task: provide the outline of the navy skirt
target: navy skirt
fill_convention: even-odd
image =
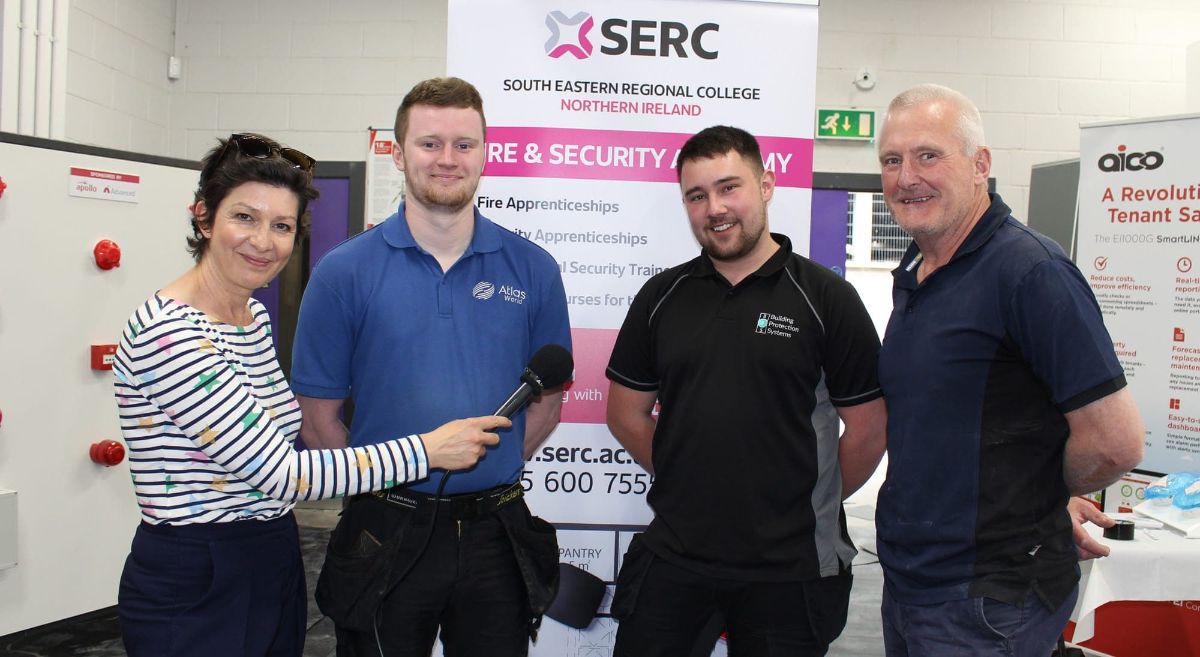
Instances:
[[[123,638],[129,657],[239,656],[252,657],[299,657],[303,650],[306,620],[306,585],[295,518],[291,513],[270,521],[247,520],[225,523],[178,525],[139,524],[121,578],[117,603]]]

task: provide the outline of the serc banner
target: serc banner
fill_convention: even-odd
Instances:
[[[631,300],[650,276],[699,254],[682,206],[675,168],[678,149],[691,134],[714,124],[736,125],[758,136],[767,168],[777,173],[777,188],[768,212],[772,231],[788,234],[799,254],[809,251],[817,17],[816,1],[789,4],[719,0],[616,0],[600,2],[449,0],[447,73],[474,83],[483,96],[487,123],[487,160],[476,204],[485,215],[547,249],[559,262],[567,292],[573,332],[576,379],[564,395],[563,422],[529,462],[524,478],[532,511],[558,525],[561,557],[612,584],[630,537],[652,519],[644,497],[653,480],[613,439],[605,425],[607,359]],[[607,614],[607,599],[597,620],[584,630],[572,630],[548,618],[530,654],[547,657],[610,655],[616,627]]]

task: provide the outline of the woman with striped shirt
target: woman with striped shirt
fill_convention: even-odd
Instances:
[[[430,432],[358,448],[298,451],[292,447],[301,423],[299,408],[278,365],[266,309],[250,295],[276,277],[309,229],[308,203],[318,195],[311,183],[313,159],[259,135],[235,134],[210,151],[203,161],[188,244],[197,264],[180,278],[162,288],[133,313],[124,330],[114,365],[116,397],[136,495],[143,514],[122,575],[118,604],[124,641],[130,657],[182,655],[300,656],[303,647],[306,615],[306,590],[293,509],[295,501],[337,497],[378,490],[427,477],[430,468],[463,469],[471,467],[498,438],[495,429],[510,426],[504,417],[483,417],[451,422]]]

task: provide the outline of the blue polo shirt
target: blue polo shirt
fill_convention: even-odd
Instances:
[[[475,212],[472,240],[461,258],[445,273],[434,257],[416,244],[401,206],[398,212],[376,227],[342,242],[322,258],[310,276],[301,306],[293,354],[292,389],[308,397],[354,400],[354,413],[349,442],[356,447],[433,429],[448,420],[493,413],[520,383],[519,377],[535,350],[552,342],[571,348],[566,299],[558,265],[548,252]],[[448,494],[474,492],[517,481],[522,469],[525,413],[513,417],[513,426],[473,469],[454,473],[445,489]],[[431,470],[431,477],[410,487],[429,494],[435,492],[440,473]]]
[[[888,409],[888,474],[879,495],[876,518],[879,553],[890,594],[903,603],[926,605],[980,595],[1017,605],[1032,589],[1050,608],[1056,608],[1075,586],[1077,560],[1065,505],[1069,495],[1063,476],[1063,450],[1070,431],[1064,414],[1121,389],[1126,383],[1097,303],[1083,276],[1056,243],[1019,223],[998,196],[992,195],[992,204],[949,262],[917,284],[914,243],[894,272],[893,308],[881,350],[879,375]]]

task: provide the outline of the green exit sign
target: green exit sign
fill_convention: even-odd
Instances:
[[[873,140],[875,136],[875,111],[852,109],[817,109],[817,117],[816,134],[817,138],[860,140]]]

